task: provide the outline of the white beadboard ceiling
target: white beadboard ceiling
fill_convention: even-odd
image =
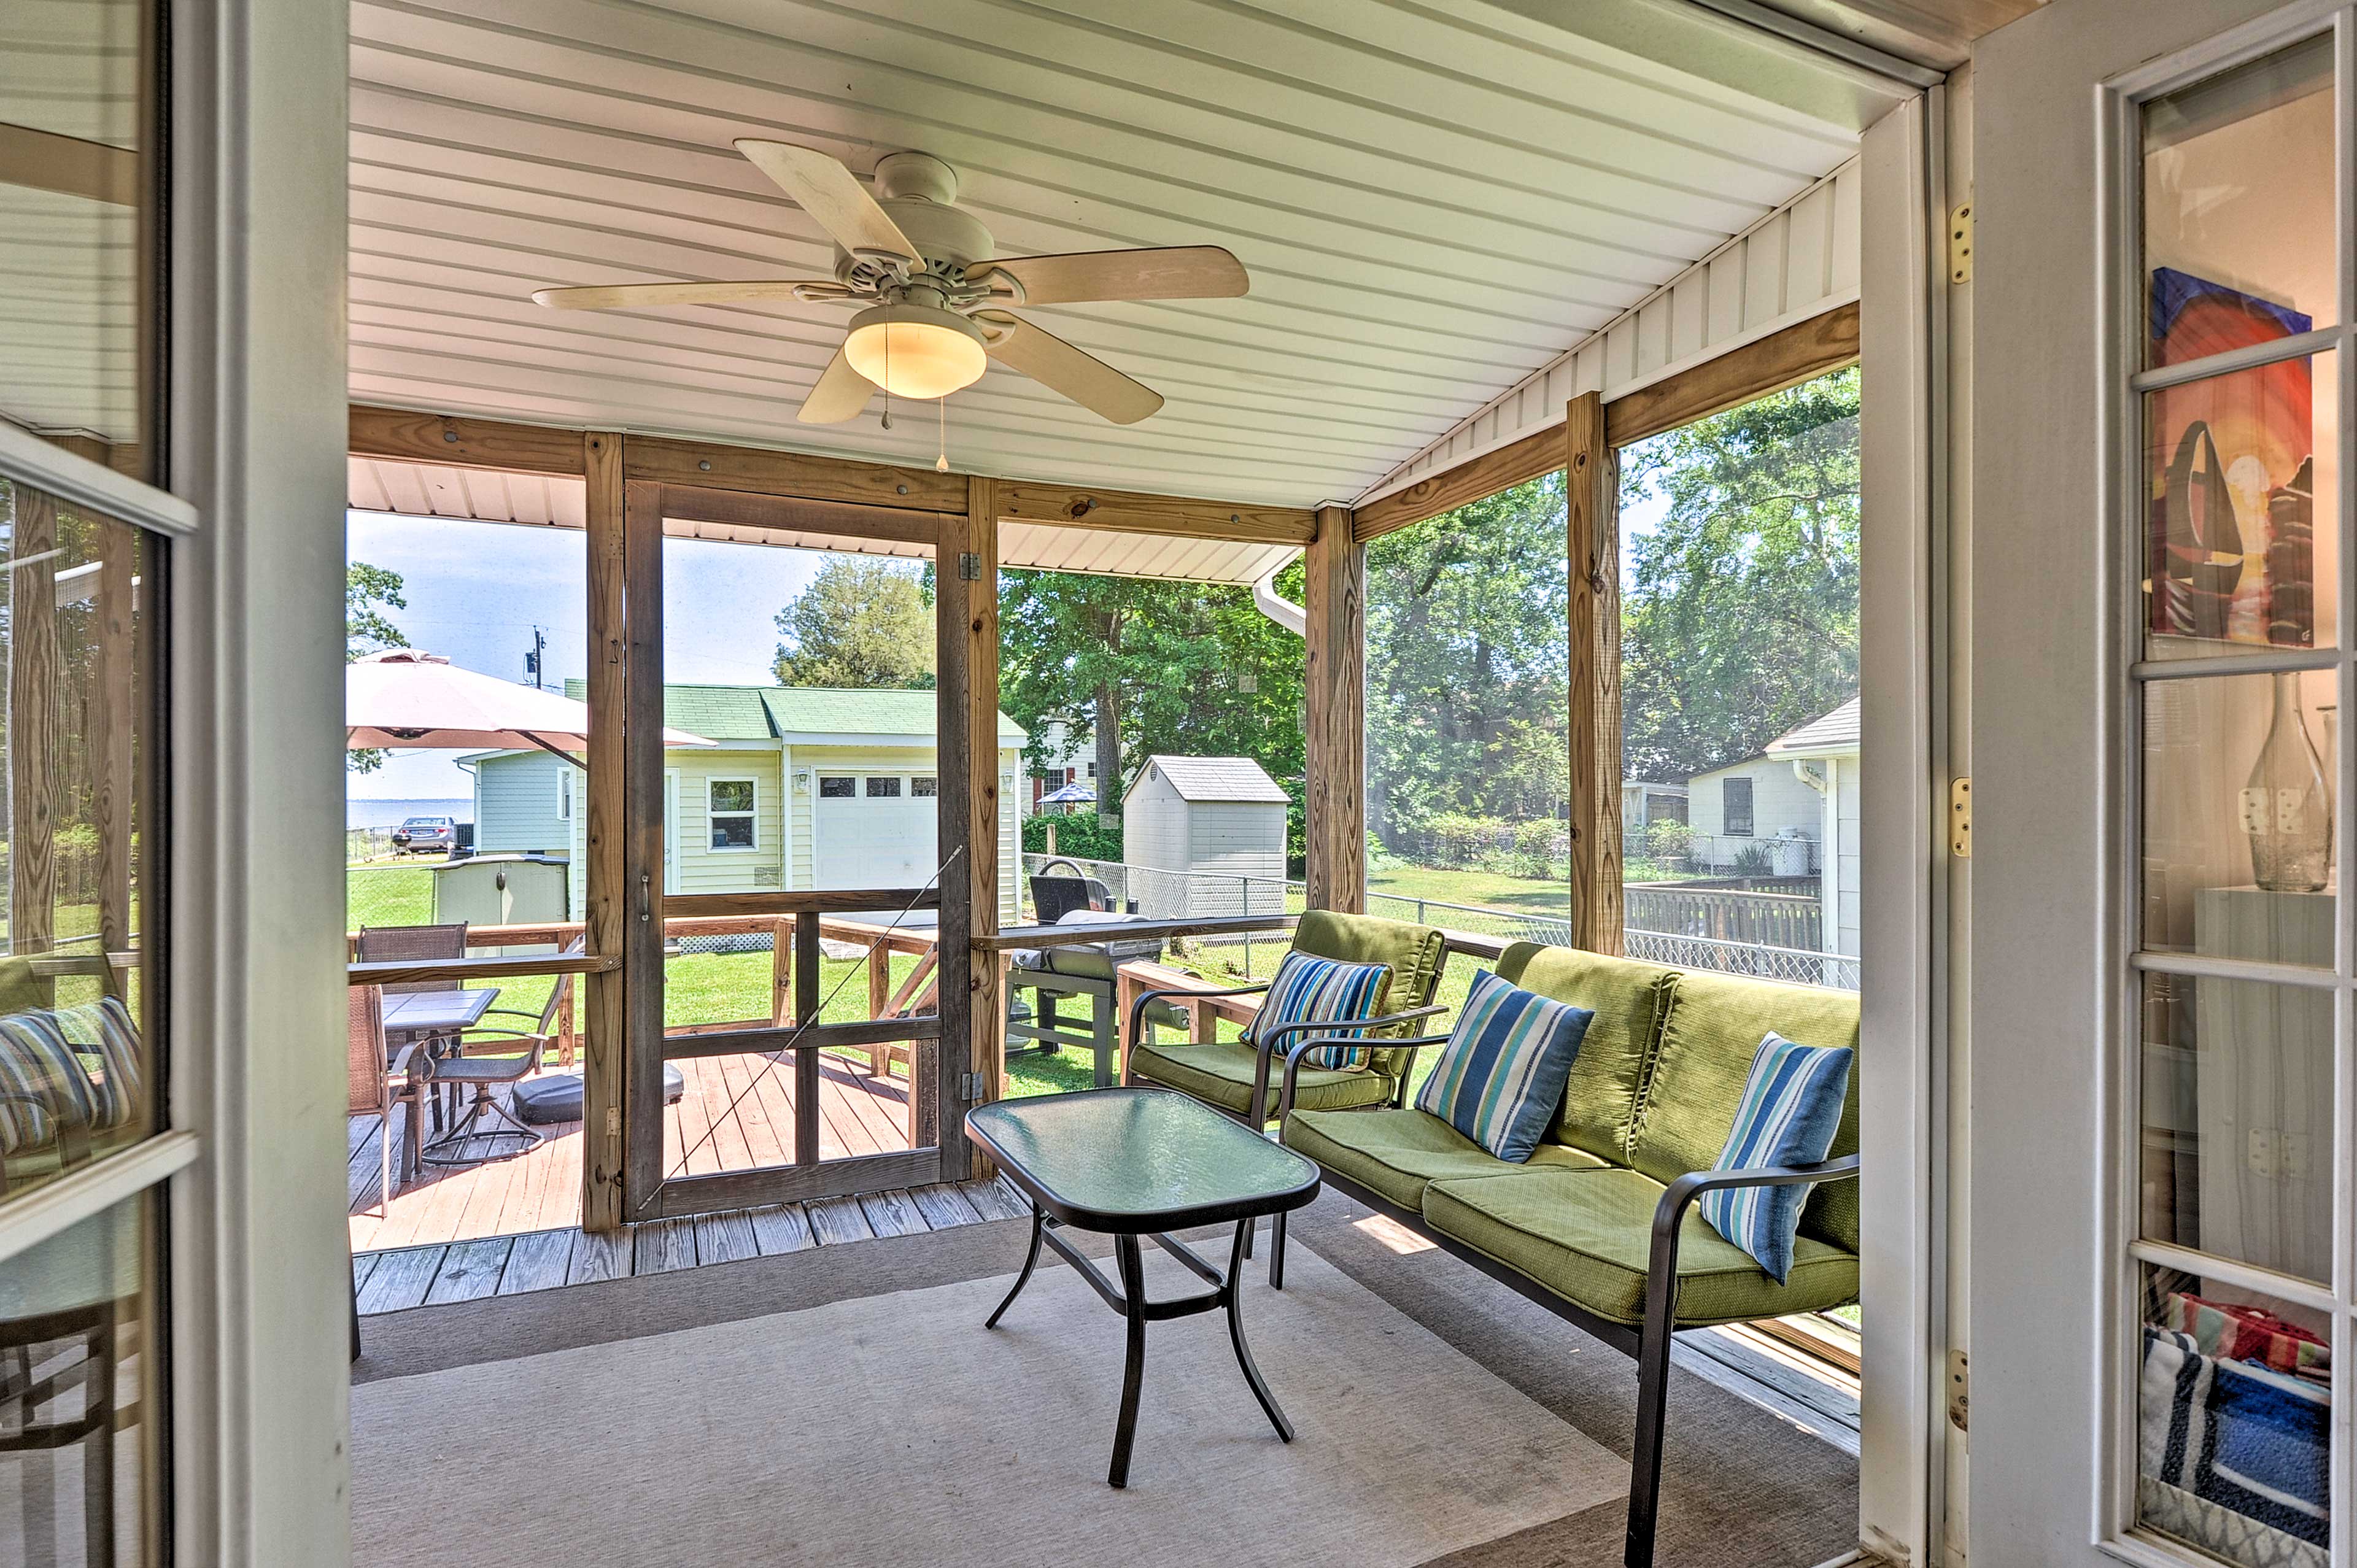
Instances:
[[[1163,392],[1168,406],[1141,425],[1116,428],[1002,370],[947,403],[950,461],[969,471],[1280,504],[1351,501],[1403,470],[1514,388],[1839,169],[1878,99],[1849,70],[1765,36],[1744,70],[1690,75],[1628,41],[1598,42],[1582,5],[1544,19],[1477,0],[361,0],[352,7],[350,382],[357,402],[920,461],[934,456],[934,411],[920,405],[827,429],[798,426],[792,413],[839,339],[846,313],[829,306],[713,306],[560,317],[525,297],[548,284],[823,274],[831,253],[817,228],[728,145],[746,134],[817,145],[866,176],[884,153],[915,147],[949,160],[1005,254],[1211,242],[1233,249],[1254,275],[1246,299],[1042,307],[1039,321]]]

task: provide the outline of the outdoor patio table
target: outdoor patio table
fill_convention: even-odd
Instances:
[[[455,1041],[455,1037],[481,1020],[500,993],[497,987],[394,993],[384,997],[383,1025],[389,1047],[421,1041],[430,1051]],[[437,1101],[432,1119],[438,1132],[444,1120],[444,1108]]]
[[[1303,1207],[1316,1197],[1322,1177],[1316,1165],[1191,1098],[1160,1089],[1114,1088],[996,1102],[969,1112],[965,1126],[1034,1207],[1030,1251],[1013,1287],[985,1325],[994,1328],[1030,1279],[1043,1243],[1054,1249],[1127,1324],[1125,1381],[1107,1481],[1116,1488],[1126,1485],[1141,1391],[1146,1322],[1225,1309],[1232,1348],[1245,1379],[1282,1441],[1294,1434],[1250,1354],[1238,1311],[1245,1242],[1256,1219]],[[1140,1238],[1150,1239],[1213,1288],[1198,1294],[1156,1301],[1146,1298]],[[1187,1228],[1234,1222],[1229,1266],[1224,1274],[1169,1234]],[[1118,1291],[1092,1261],[1057,1232],[1068,1227],[1112,1235],[1121,1283]]]

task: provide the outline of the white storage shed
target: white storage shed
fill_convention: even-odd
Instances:
[[[1193,918],[1282,912],[1285,907],[1286,818],[1289,796],[1257,763],[1248,758],[1156,756],[1148,757],[1124,796],[1124,859],[1129,867],[1127,897],[1135,899],[1140,913],[1159,918]]]

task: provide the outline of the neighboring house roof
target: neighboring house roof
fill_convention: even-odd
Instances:
[[[665,725],[721,742],[769,741],[802,736],[931,736],[935,729],[936,700],[933,692],[900,689],[858,690],[674,683],[664,687]],[[1002,713],[998,721],[1001,745],[1022,745],[1026,734]],[[567,695],[581,696],[587,682],[570,678],[565,683]]]
[[[1157,768],[1181,798],[1191,803],[1265,802],[1287,805],[1291,798],[1254,760],[1242,757],[1208,757],[1154,755],[1125,794],[1125,800],[1148,775],[1148,770]]]
[[[1857,755],[1861,748],[1861,698],[1854,695],[1835,708],[1767,744],[1766,755],[1781,758]]]
[[[1703,781],[1753,767],[1770,758],[1764,752],[1754,754],[1712,769],[1691,776],[1689,782],[1689,788]]]

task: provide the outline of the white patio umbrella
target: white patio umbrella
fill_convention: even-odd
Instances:
[[[405,648],[367,655],[347,666],[347,746],[352,748],[484,749],[536,747],[565,756],[588,749],[588,705],[554,693],[522,686],[452,665],[446,657]],[[662,733],[665,747],[709,747],[716,742],[667,727]]]

